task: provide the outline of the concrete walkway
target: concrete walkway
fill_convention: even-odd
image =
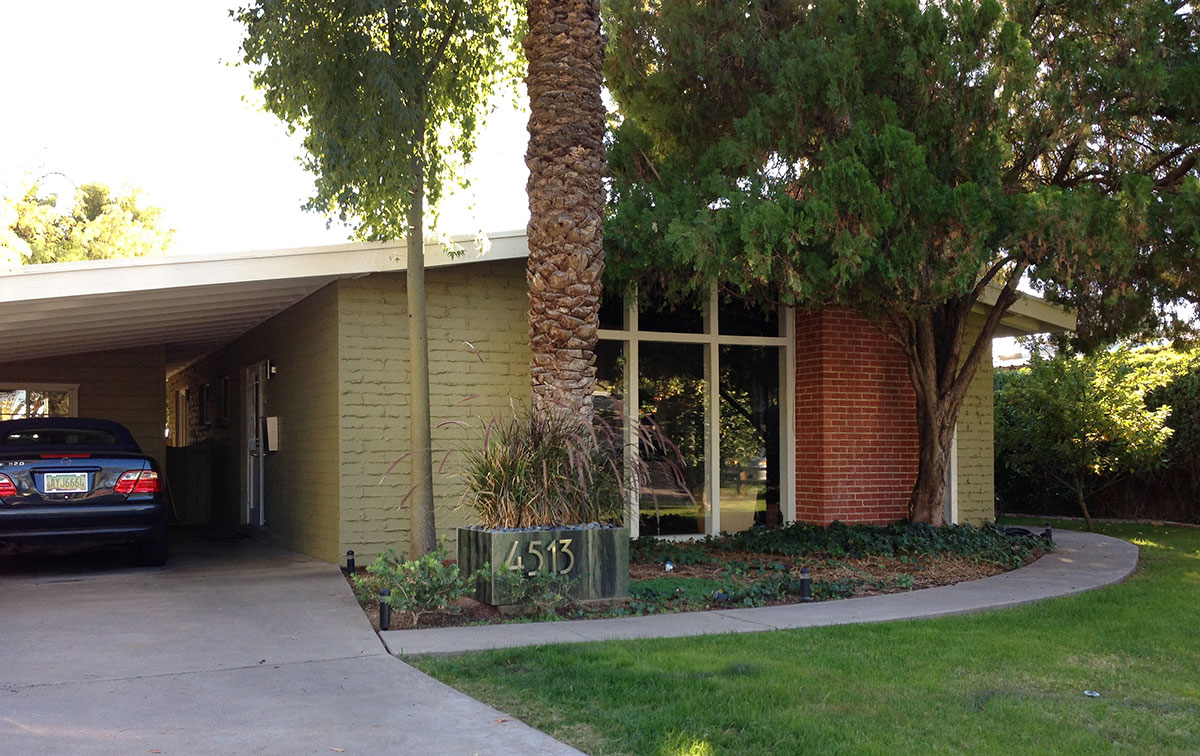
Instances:
[[[387,654],[354,599],[338,567],[240,538],[212,540],[177,538],[171,563],[165,568],[135,569],[116,556],[9,558],[0,559],[0,754],[331,754],[575,754],[579,752],[423,674]]]
[[[944,616],[1004,608],[1095,589],[1126,579],[1137,567],[1138,548],[1129,542],[1097,534],[1055,530],[1056,549],[1029,566],[997,576],[959,584],[904,593],[807,604],[604,619],[394,631],[381,633],[388,650],[397,655],[448,655],[488,649],[560,643],[692,636],[705,634],[751,632]]]

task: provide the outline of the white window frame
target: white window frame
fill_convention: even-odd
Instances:
[[[66,417],[78,417],[78,392],[79,384],[24,382],[17,381],[0,383],[0,391],[52,392],[69,392],[69,411]]]
[[[624,327],[619,329],[599,328],[598,339],[621,342],[625,360],[624,440],[629,457],[626,461],[627,470],[632,469],[637,451],[635,431],[640,421],[638,414],[640,403],[638,383],[640,342],[646,341],[704,345],[705,376],[708,402],[705,436],[705,490],[712,507],[706,518],[706,534],[714,535],[720,533],[720,460],[717,452],[720,448],[720,399],[718,391],[713,390],[713,381],[719,377],[719,346],[765,346],[781,348],[780,382],[781,442],[780,506],[784,524],[794,522],[796,513],[795,382],[795,324],[794,307],[780,307],[781,336],[739,336],[720,333],[718,292],[715,284],[710,289],[701,333],[649,331],[640,329],[637,289],[631,286],[625,295]],[[631,538],[640,535],[640,493],[632,489],[628,492],[629,526]],[[700,535],[657,535],[663,540],[692,540]]]

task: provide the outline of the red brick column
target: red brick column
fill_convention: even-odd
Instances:
[[[813,313],[796,311],[796,468],[797,520],[828,525],[831,521],[885,523],[907,517],[907,502],[916,478],[918,450],[914,397],[902,350],[862,317],[840,309]]]

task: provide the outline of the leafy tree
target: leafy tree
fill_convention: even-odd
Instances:
[[[590,423],[595,382],[594,349],[597,336],[604,261],[602,225],[605,203],[605,106],[601,97],[604,38],[601,32],[599,0],[527,0],[528,32],[523,42],[529,66],[526,81],[530,103],[529,134],[526,161],[530,171],[527,187],[530,210],[528,229],[529,258],[527,272],[530,302],[531,380],[535,411],[571,413]]]
[[[693,3],[682,0],[612,0],[607,80],[623,117],[610,152],[613,176],[608,229],[611,283],[633,278],[654,283],[669,296],[683,296],[717,281],[726,291],[813,308],[844,306],[871,319],[904,349],[916,398],[920,464],[908,511],[913,520],[940,523],[949,448],[961,403],[1002,317],[1017,299],[1017,284],[1026,277],[1114,333],[1146,321],[1164,298],[1195,299],[1200,139],[1200,21],[1190,4],[1157,0],[974,1],[838,0],[816,3]],[[991,304],[980,334],[964,342],[968,318],[977,304]]]
[[[425,204],[436,204],[447,181],[454,179],[456,164],[470,159],[480,118],[496,85],[512,73],[513,56],[505,53],[512,34],[512,11],[506,0],[469,0],[397,2],[393,0],[256,0],[232,14],[246,27],[243,62],[253,69],[255,86],[263,92],[266,109],[303,134],[304,165],[315,177],[315,191],[305,208],[337,217],[355,227],[358,238],[370,241],[406,237],[411,390],[411,453],[414,503],[410,534],[410,555],[414,558],[436,548],[433,499],[427,339],[423,260]]]
[[[117,194],[100,182],[83,184],[76,189],[73,207],[69,210],[60,209],[59,196],[44,191],[39,182],[33,182],[11,197],[0,198],[0,253],[15,263],[43,263],[116,258],[162,254],[169,248],[175,230],[161,227],[162,209],[144,204],[138,190],[129,189]]]
[[[1092,523],[1088,500],[1131,474],[1159,469],[1169,463],[1165,453],[1174,430],[1167,424],[1172,414],[1172,406],[1160,403],[1148,407],[1147,395],[1168,385],[1172,379],[1186,371],[1190,360],[1172,350],[1116,350],[1087,355],[1061,355],[1048,359],[1036,351],[1029,366],[1008,374],[997,383],[996,450],[998,460],[1019,476],[1039,475],[1072,493],[1090,529]]]

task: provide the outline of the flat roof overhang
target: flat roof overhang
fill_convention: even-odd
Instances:
[[[391,243],[365,243],[214,255],[166,256],[8,267],[0,277],[0,363],[126,348],[165,345],[169,373],[217,349],[333,281],[407,269],[404,243]],[[430,269],[478,262],[526,258],[529,252],[524,230],[490,234],[486,250],[472,237],[455,238],[456,254],[440,244],[426,244],[425,264]],[[1074,330],[1075,314],[1023,293],[1001,322],[997,337]],[[989,287],[975,308],[982,313],[995,302],[999,287]]]
[[[1002,319],[995,334],[995,338],[1024,336],[1039,333],[1052,333],[1074,331],[1077,324],[1077,317],[1075,312],[1024,292],[1018,292],[1018,298]],[[993,284],[986,287],[973,309],[977,312],[986,312],[994,306],[1002,288]]]
[[[164,256],[9,267],[0,278],[0,363],[97,351],[165,345],[169,372],[180,368],[223,345],[337,279],[406,270],[404,243],[360,243],[296,249],[257,251],[219,255]],[[453,254],[442,244],[426,244],[426,267],[435,268],[476,262],[527,258],[528,252],[524,230],[490,235],[486,251],[472,238],[457,238],[452,241],[461,251]]]

